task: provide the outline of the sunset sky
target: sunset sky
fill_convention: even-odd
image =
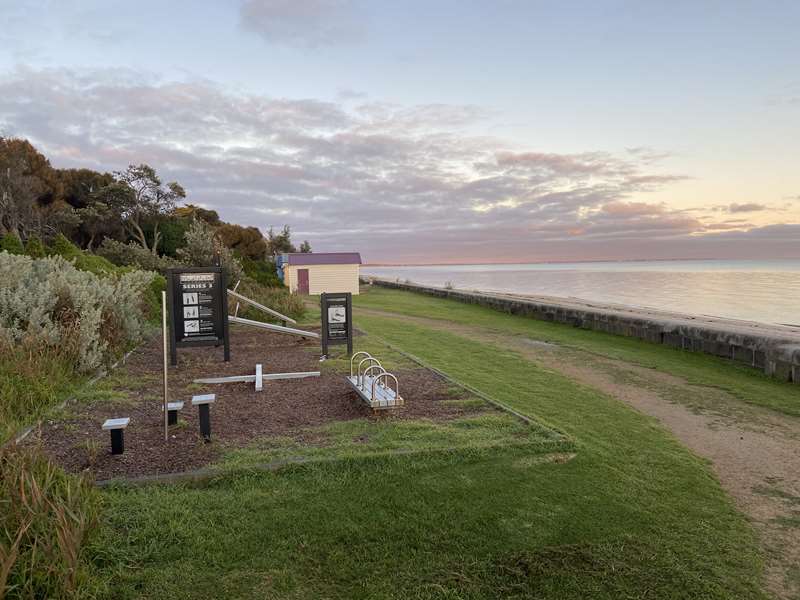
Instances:
[[[359,250],[369,262],[424,263],[603,259],[800,257],[800,2],[670,2],[400,1],[296,0],[91,2],[0,0],[0,134],[29,138],[56,166],[122,170],[130,163],[149,162],[167,180],[177,179],[188,191],[188,201],[217,210],[223,219],[266,229],[290,224],[298,240],[309,239],[316,251]]]

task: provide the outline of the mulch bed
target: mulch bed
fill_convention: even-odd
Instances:
[[[446,382],[425,368],[396,372],[406,406],[390,411],[373,412],[347,383],[343,374],[323,372],[319,378],[267,381],[262,392],[256,392],[253,383],[232,383],[200,386],[192,383],[195,378],[254,374],[256,362],[263,364],[263,373],[319,371],[319,342],[264,331],[235,327],[231,331],[231,362],[224,363],[221,348],[191,348],[178,350],[178,366],[170,369],[170,400],[186,403],[179,415],[179,426],[170,428],[169,441],[164,442],[162,400],[162,368],[161,339],[157,336],[135,350],[110,376],[121,385],[114,387],[125,394],[124,399],[102,399],[89,403],[69,404],[62,419],[45,421],[25,443],[41,443],[43,449],[70,472],[91,472],[97,480],[193,470],[213,462],[227,449],[245,447],[261,437],[288,436],[303,443],[319,444],[319,438],[302,430],[330,422],[357,419],[449,419],[490,409],[460,407],[440,401],[454,397]],[[199,433],[198,409],[191,406],[191,396],[204,393],[216,393],[216,400],[211,406],[212,443],[205,443]],[[125,452],[121,455],[110,455],[109,432],[100,430],[104,419],[130,416],[130,423],[125,432]]]

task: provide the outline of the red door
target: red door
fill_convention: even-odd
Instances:
[[[309,273],[308,269],[298,269],[298,285],[297,289],[298,293],[307,295],[309,292]]]

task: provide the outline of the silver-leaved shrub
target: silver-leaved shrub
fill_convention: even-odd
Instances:
[[[116,277],[101,278],[91,273],[76,269],[72,263],[58,256],[36,259],[26,256],[0,252],[0,343],[30,347],[48,347],[73,354],[77,371],[88,372],[112,359],[116,353],[142,338],[144,324],[143,293],[157,274],[144,271],[132,271]]]

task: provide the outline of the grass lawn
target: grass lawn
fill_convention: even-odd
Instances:
[[[422,451],[411,454],[359,453],[346,448],[357,423],[332,427],[340,442],[336,461],[288,466],[276,472],[228,474],[205,483],[114,488],[103,491],[107,521],[92,550],[101,573],[114,579],[116,598],[354,598],[729,599],[767,598],[761,587],[761,564],[752,530],[721,489],[705,462],[692,455],[651,419],[594,390],[579,385],[512,352],[416,324],[356,312],[356,325],[371,335],[357,344],[374,344],[379,336],[486,394],[575,438],[577,455],[570,460],[543,460],[540,449],[523,444],[444,452],[435,447],[440,434],[474,442],[467,427],[444,433],[430,430],[372,432],[379,448],[387,449],[411,436]],[[662,353],[677,368],[695,371],[693,376],[723,383],[739,396],[772,388],[773,382],[701,356],[683,357],[664,348],[495,313],[489,310],[405,293],[373,290],[357,299],[357,305],[482,325],[517,334],[585,346],[597,352],[638,356],[639,362],[660,362]]]
[[[374,286],[367,293],[354,297],[354,306],[381,310],[409,316],[427,318],[476,327],[505,334],[547,341],[596,353],[609,358],[622,360],[682,377],[691,383],[719,388],[750,404],[766,407],[789,415],[800,416],[800,387],[784,383],[769,377],[751,367],[713,356],[676,349],[631,338],[577,328],[555,323],[520,317],[471,304]],[[360,317],[357,325],[362,326]]]

